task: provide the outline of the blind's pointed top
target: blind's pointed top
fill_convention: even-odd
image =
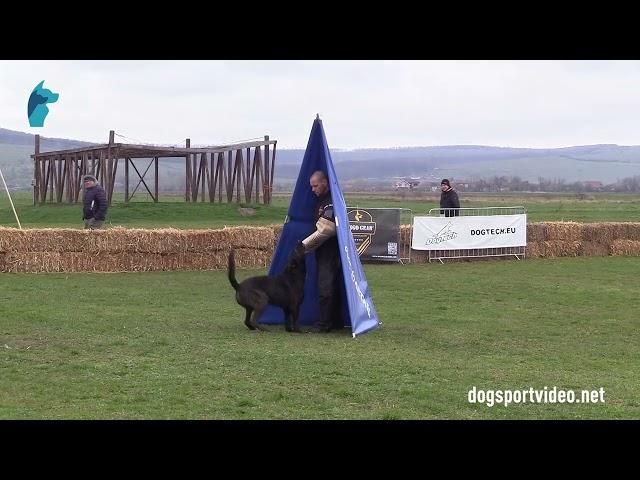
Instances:
[[[320,120],[319,119],[319,113],[317,113],[316,119]]]

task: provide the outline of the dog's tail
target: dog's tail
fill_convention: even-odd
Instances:
[[[231,284],[235,290],[237,290],[239,286],[239,284],[236,279],[235,276],[235,267],[234,250],[232,249],[229,254],[228,261],[228,278]]]

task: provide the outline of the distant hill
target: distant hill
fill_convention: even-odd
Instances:
[[[32,134],[0,128],[0,166],[1,167],[9,188],[22,189],[30,188],[31,180],[33,176],[33,163],[30,157],[34,152],[34,135]],[[92,143],[69,139],[51,138],[41,137],[41,151],[47,151],[77,148],[93,145]]]
[[[33,152],[35,138],[34,140],[35,135],[27,133],[0,128],[0,144],[5,145],[28,146],[31,148],[31,155]],[[76,148],[80,148],[86,146],[94,145],[94,143],[68,139],[41,137],[41,151],[49,151]]]
[[[338,176],[345,181],[388,181],[390,185],[394,176],[415,176],[429,181],[449,177],[457,181],[490,178],[494,176],[517,176],[530,182],[537,182],[540,177],[547,179],[564,179],[567,183],[591,180],[612,183],[622,178],[640,175],[640,146],[621,146],[613,144],[600,144],[550,149],[517,148],[471,145],[462,145],[344,150],[331,149],[332,156]],[[34,146],[34,135],[0,128],[0,165],[8,182],[15,188],[28,188],[33,174],[31,156]],[[282,185],[292,185],[298,174],[304,153],[302,149],[277,149],[274,183]],[[183,182],[183,162],[179,160],[160,162],[160,187],[179,190]],[[47,151],[88,146],[93,143],[70,139],[51,138],[41,138],[41,151]]]
[[[362,149],[350,151],[332,150],[332,156],[338,175],[345,180],[390,178],[396,176],[415,176],[427,179],[450,177],[460,180],[469,180],[499,176],[518,176],[523,180],[537,182],[540,176],[547,179],[563,179],[568,182],[598,180],[604,183],[612,183],[622,178],[640,175],[640,146],[621,146],[608,144],[547,149],[515,148],[484,146],[444,146],[377,149]],[[304,152],[302,150],[278,150],[276,177],[296,178]]]

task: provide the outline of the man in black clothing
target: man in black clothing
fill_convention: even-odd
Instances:
[[[85,229],[100,229],[106,217],[107,207],[108,209],[106,194],[102,186],[99,185],[95,176],[86,174],[83,178],[84,187],[85,189],[83,201],[83,217]]]
[[[442,191],[440,201],[441,214],[444,214],[445,217],[458,216],[459,212],[460,204],[458,196],[455,190],[451,187],[448,179],[443,179],[441,183],[441,189]],[[457,209],[455,210],[449,210],[451,209]]]
[[[307,251],[315,250],[318,275],[318,288],[320,315],[316,330],[320,332],[326,332],[344,327],[343,320],[341,316],[340,281],[342,271],[337,237],[336,232],[334,211],[327,175],[321,171],[315,171],[310,178],[310,185],[313,192],[318,198],[315,215],[316,225],[316,231],[307,237],[303,242]]]

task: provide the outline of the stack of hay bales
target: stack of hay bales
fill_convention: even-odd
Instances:
[[[547,257],[576,256],[580,255],[581,241],[583,224],[574,222],[548,222],[544,223],[535,223],[527,225],[527,257]]]
[[[270,227],[248,227],[242,226],[214,230],[140,229],[114,228],[101,230],[55,229],[22,229],[0,228],[0,272],[68,272],[83,271],[108,272],[182,270],[209,270],[226,268],[229,250],[236,249],[236,262],[239,267],[265,267],[271,262],[274,244],[274,230]]]
[[[585,224],[574,222],[538,222],[527,224],[527,245],[526,256],[530,258],[572,256],[596,256],[623,255],[640,256],[640,223],[624,222],[591,223]],[[411,225],[401,225],[401,246],[408,248],[411,241]],[[427,251],[411,250],[411,262],[420,263],[429,260]]]
[[[608,244],[608,251],[609,255],[613,255],[636,256],[640,255],[640,223],[608,223],[604,229],[599,229],[598,234],[604,238],[604,242]]]
[[[590,256],[627,255],[640,256],[640,223],[624,222],[591,223],[583,224],[571,222],[547,222],[529,224],[527,228],[527,257]]]
[[[236,262],[239,267],[265,267],[269,265],[283,229],[283,225],[270,225],[262,227],[244,226],[211,230],[145,229],[128,229],[120,227],[96,231],[73,229],[28,229],[0,228],[0,272],[104,272],[225,269],[227,265],[228,254],[231,249],[236,249]],[[640,256],[640,223],[603,223],[583,224],[572,222],[544,222],[527,224],[527,257],[593,256],[620,255]],[[411,225],[402,225],[400,229],[400,247],[408,250],[411,240]],[[428,251],[411,250],[411,262],[422,263],[428,261]]]

